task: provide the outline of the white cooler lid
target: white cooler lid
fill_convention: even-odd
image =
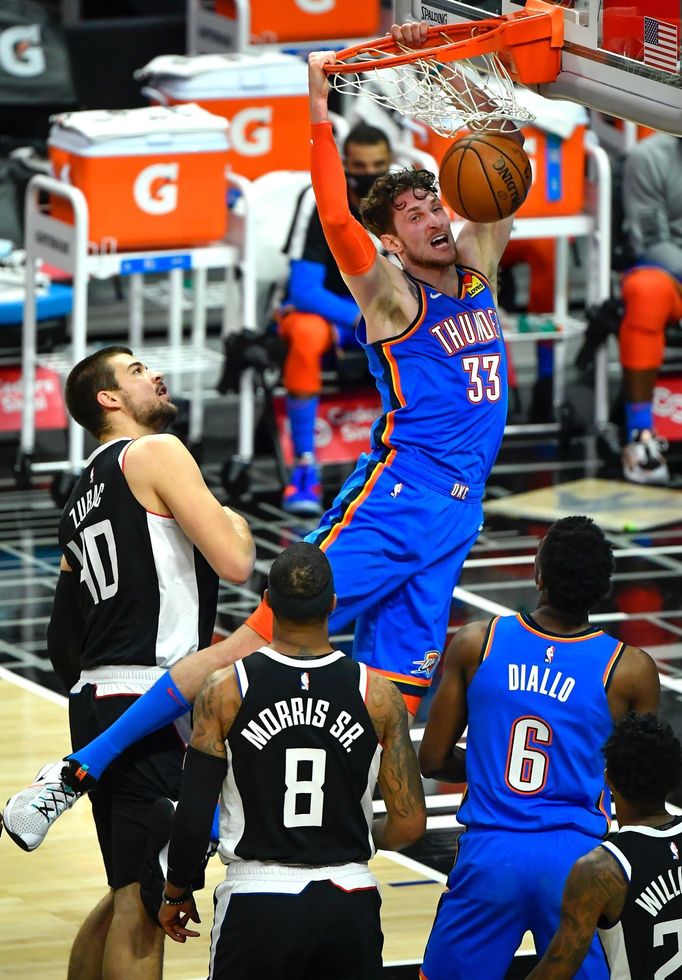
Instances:
[[[193,56],[169,55],[156,57],[144,67],[134,73],[136,79],[174,97],[186,99],[211,98],[241,98],[245,96],[302,95],[307,93],[307,64],[298,57],[280,52],[263,52],[249,53],[236,52],[223,54],[209,54]]]
[[[227,148],[227,135],[229,124],[225,118],[213,114],[193,103],[189,103],[170,107],[156,106],[117,110],[91,110],[62,113],[52,117],[49,142],[72,150],[96,146],[103,149],[109,144],[119,144],[123,141],[145,147],[184,143],[201,137],[203,143],[207,139],[218,148]]]

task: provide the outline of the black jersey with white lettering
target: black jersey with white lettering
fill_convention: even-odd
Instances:
[[[266,647],[235,664],[243,701],[226,741],[228,769],[221,800],[220,851],[225,862],[237,859],[278,862],[284,864],[323,865],[367,861],[375,851],[370,831],[373,817],[372,798],[382,750],[365,703],[368,669],[338,651],[319,657],[287,657]]]
[[[215,620],[218,577],[173,518],[150,513],[134,497],[124,475],[125,455],[133,440],[124,439],[105,443],[90,456],[61,515],[58,540],[67,562],[80,579],[79,598],[84,624],[81,670],[110,665],[169,666],[181,657],[210,643]]]
[[[682,978],[682,818],[678,817],[661,827],[636,826],[623,827],[614,838],[602,844],[618,861],[629,884],[624,908],[619,922],[609,928],[599,928],[599,934],[608,959],[612,977],[621,980],[653,980],[657,978]]]

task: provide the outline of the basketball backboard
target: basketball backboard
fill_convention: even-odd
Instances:
[[[564,10],[564,41],[561,70],[555,82],[536,86],[538,93],[546,97],[571,100],[612,115],[682,136],[682,78],[680,74],[680,52],[682,0],[548,0]],[[394,0],[396,23],[410,18],[425,19],[430,25],[449,24],[515,12],[525,6],[525,0],[471,0],[470,4],[455,0]]]

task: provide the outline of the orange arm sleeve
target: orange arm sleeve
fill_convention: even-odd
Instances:
[[[331,122],[322,122],[311,124],[311,176],[319,215],[327,243],[341,272],[353,276],[361,276],[371,269],[377,257],[377,251],[368,233],[350,212],[347,201],[347,188],[341,160],[333,136]]]
[[[273,616],[271,607],[266,604],[264,600],[261,600],[260,604],[253,613],[249,616],[245,622],[248,626],[261,636],[268,643],[272,642],[273,634]]]

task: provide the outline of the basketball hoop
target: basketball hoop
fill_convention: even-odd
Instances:
[[[352,47],[339,52],[335,63],[323,66],[331,85],[342,94],[367,96],[380,105],[426,123],[439,134],[448,137],[465,127],[499,131],[508,119],[523,123],[535,118],[516,98],[514,82],[530,85],[554,81],[560,69],[563,40],[563,14],[561,9],[542,0],[528,0],[525,9],[508,15],[429,29],[424,45],[416,49],[397,44],[391,36]]]

